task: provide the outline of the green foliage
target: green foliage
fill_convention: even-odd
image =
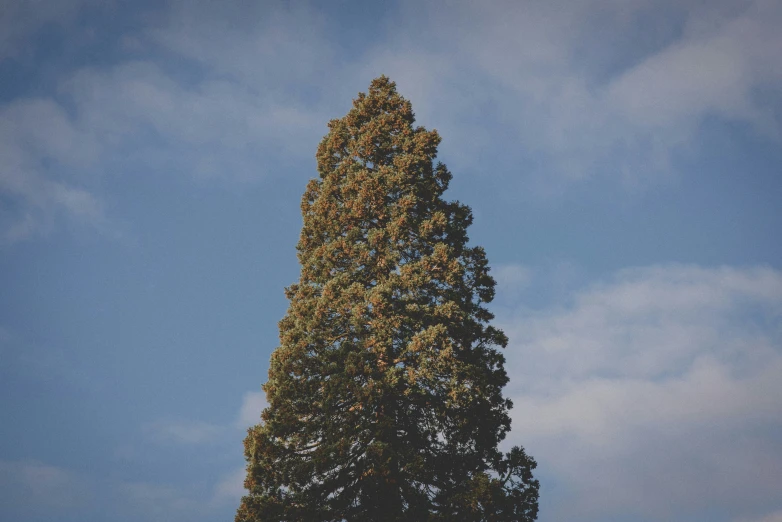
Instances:
[[[536,520],[539,483],[531,477],[536,462],[517,447],[504,456],[496,447],[510,429],[509,402],[500,392],[508,381],[500,348],[508,344],[504,333],[488,324],[494,316],[483,306],[494,298],[494,284],[483,248],[467,246],[471,212],[467,206],[441,199],[452,176],[443,164],[434,162],[440,138],[436,132],[415,126],[411,104],[397,93],[395,84],[384,76],[372,81],[368,94],[360,93],[346,117],[333,120],[317,151],[319,178],[309,182],[302,200],[303,228],[297,249],[301,268],[300,281],[285,290],[291,306],[279,324],[280,344],[272,356],[268,382],[264,386],[269,405],[262,415],[262,423],[250,429],[245,444],[248,495],[243,498],[235,521],[529,521]]]

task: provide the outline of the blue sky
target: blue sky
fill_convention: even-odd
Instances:
[[[295,247],[300,227],[299,201],[307,180],[316,175],[314,152],[329,119],[342,116],[373,77],[386,73],[413,104],[419,124],[438,130],[443,138],[439,157],[455,175],[448,196],[473,206],[472,243],[485,246],[499,286],[493,309],[510,339],[507,355],[514,424],[508,443],[522,443],[539,461],[542,521],[649,521],[782,522],[782,240],[782,35],[782,5],[774,1],[615,0],[496,2],[162,2],[11,0],[0,12],[0,518],[23,521],[230,521],[242,491],[244,430],[257,419],[264,402],[260,392],[286,303],[281,289],[298,278]]]

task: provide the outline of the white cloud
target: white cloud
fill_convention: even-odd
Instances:
[[[222,477],[215,487],[214,503],[237,502],[240,498],[247,493],[244,487],[244,483],[247,473],[244,467],[237,469],[231,473]]]
[[[758,518],[742,518],[735,521],[737,522],[782,522],[782,510],[767,514]]]
[[[214,505],[218,505],[230,503],[236,503],[247,492],[244,488],[244,481],[246,477],[246,469],[242,466],[229,473],[222,476],[215,486],[212,502]],[[234,426],[241,429],[246,429],[259,423],[261,413],[268,405],[264,392],[246,392],[243,396],[241,406]]]
[[[123,507],[114,509],[120,516],[132,520],[155,520],[160,521],[191,520],[200,518],[209,506],[196,496],[186,494],[178,488],[163,484],[147,482],[124,482],[116,485],[113,489],[113,493],[117,498],[117,502]]]
[[[82,477],[62,468],[37,462],[13,461],[0,461],[0,504],[2,512],[10,516],[15,514],[19,516],[55,516],[59,514],[80,512],[88,507],[92,499],[92,492],[86,481]]]
[[[231,505],[235,506],[242,494],[243,470],[237,470],[223,476],[211,492],[200,479],[189,485],[165,483],[150,481],[124,481],[115,476],[87,477],[73,471],[44,463],[27,461],[0,461],[0,518],[11,520],[46,520],[77,519],[131,521],[144,520],[165,522],[203,520],[219,518]]]
[[[492,275],[499,286],[506,288],[523,288],[529,283],[532,274],[531,269],[522,265],[521,264],[501,264],[496,266],[492,271]]]
[[[532,272],[530,268],[517,264],[501,264],[492,268],[491,273],[496,282],[496,289],[497,299],[500,303],[507,304],[512,303],[519,298],[531,282]]]
[[[42,98],[13,100],[0,107],[0,191],[15,203],[0,212],[1,236],[6,243],[53,230],[62,217],[106,231],[110,228],[102,200],[94,189],[98,173],[134,175],[139,171],[179,172],[199,178],[215,178],[244,181],[265,178],[281,167],[310,159],[331,115],[302,92],[318,71],[325,76],[331,60],[330,46],[322,34],[324,28],[311,9],[264,5],[251,17],[244,8],[209,10],[203,5],[173,2],[159,26],[151,16],[148,27],[142,33],[122,35],[148,58],[161,50],[202,65],[198,78],[180,76],[170,63],[158,66],[164,60],[122,60],[106,66],[70,71],[57,79],[57,91]],[[70,27],[87,0],[82,0],[58,9],[60,3],[39,1],[30,6],[14,3],[1,14],[0,26],[8,29],[0,40],[8,53],[33,44],[39,28],[55,22]]]
[[[711,117],[747,124],[770,139],[779,140],[782,66],[777,58],[782,48],[782,35],[776,30],[782,17],[780,3],[772,1],[681,3],[674,2],[591,0],[587,2],[504,2],[491,4],[455,3],[444,9],[438,4],[411,3],[384,43],[371,56],[372,70],[388,67],[393,78],[400,78],[401,91],[414,93],[417,111],[444,132],[443,150],[460,162],[480,168],[489,149],[507,160],[509,169],[523,157],[541,166],[538,183],[544,188],[599,175],[617,177],[635,185],[667,177],[675,168],[673,157],[697,149],[700,126]]]
[[[229,428],[228,426],[202,421],[179,419],[162,419],[142,425],[142,431],[147,438],[158,443],[169,443],[182,444],[191,446],[216,442],[224,435]],[[267,404],[264,392],[247,392],[243,395],[240,408],[233,426],[236,428],[245,429],[260,423],[260,413],[266,408]]]
[[[547,513],[542,520],[570,519],[593,520],[625,514],[636,518],[669,519],[716,508],[733,517],[779,507],[776,484],[782,482],[782,455],[777,434],[782,427],[782,408],[777,398],[782,396],[782,273],[769,268],[707,268],[672,265],[621,271],[610,281],[575,293],[567,306],[536,311],[524,310],[503,314],[499,320],[512,341],[507,353],[511,383],[507,391],[514,401],[512,440],[524,444],[541,464],[541,470],[563,484],[566,493],[556,513]]]
[[[260,423],[260,413],[269,405],[266,401],[266,397],[264,392],[246,392],[243,397],[242,403],[236,424],[239,428],[247,428]]]
[[[336,43],[328,33],[333,30],[319,11],[306,4],[292,4],[288,2],[273,1],[264,3],[228,2],[221,5],[174,0],[169,5],[166,21],[159,26],[147,30],[145,36],[168,50],[206,66],[207,72],[216,74],[261,93],[269,91],[279,97],[288,97],[287,87],[301,87],[315,81],[326,80],[336,58]]]
[[[18,209],[3,216],[5,224],[0,230],[0,238],[5,242],[12,242],[38,232],[50,230],[57,219],[63,217],[88,224],[99,229],[106,226],[102,203],[92,192],[81,186],[86,180],[85,170],[93,164],[97,155],[97,146],[91,135],[78,129],[72,120],[59,105],[48,99],[22,99],[0,107],[0,192],[12,197],[19,202]]]
[[[446,9],[438,4],[405,3],[376,33],[377,39],[346,56],[327,16],[308,5],[224,3],[218,8],[203,3],[173,2],[139,32],[121,36],[143,59],[78,70],[58,79],[59,90],[49,98],[11,101],[0,110],[0,191],[15,199],[14,210],[1,214],[6,242],[50,230],[61,217],[106,229],[103,201],[83,171],[132,173],[142,170],[178,171],[204,178],[254,180],[270,176],[279,166],[309,161],[329,118],[343,114],[348,100],[374,76],[384,72],[399,82],[401,92],[412,99],[422,123],[442,130],[444,155],[464,168],[481,168],[490,154],[496,171],[514,173],[520,164],[526,165],[522,179],[543,188],[567,186],[573,180],[607,174],[643,184],[675,169],[673,157],[697,149],[699,127],[711,116],[746,124],[772,139],[779,139],[782,37],[778,30],[782,9],[774,0],[694,3],[593,0],[582,2],[451,3]],[[73,24],[84,0],[61,8],[57,2],[13,3],[0,22],[8,49],[14,53],[47,23]],[[173,65],[183,58],[198,74],[188,75]]]
[[[160,420],[145,425],[143,430],[146,435],[159,442],[166,443],[170,442],[189,445],[195,445],[207,443],[215,441],[223,432],[224,428],[218,425],[200,421],[174,420]]]
[[[191,128],[211,144],[225,136],[224,143],[241,143],[243,135],[258,143],[270,140],[296,156],[313,148],[329,118],[344,112],[345,100],[372,77],[385,72],[399,83],[401,92],[411,98],[422,123],[439,128],[445,137],[442,150],[461,164],[480,168],[487,153],[511,170],[522,156],[543,166],[546,186],[602,174],[615,174],[632,181],[648,181],[670,172],[673,154],[690,148],[704,119],[714,116],[747,123],[773,137],[780,124],[773,108],[778,96],[756,96],[759,89],[774,93],[782,84],[782,68],[776,59],[782,44],[776,28],[782,11],[774,1],[719,2],[681,5],[675,2],[592,0],[583,3],[538,1],[491,4],[453,3],[447,7],[410,1],[378,28],[376,40],[342,60],[338,40],[330,31],[330,20],[315,8],[274,3],[257,9],[232,3],[218,10],[206,5],[174,1],[164,24],[146,31],[144,38],[203,66],[207,76],[225,83],[220,88],[205,81],[171,97],[173,101],[192,98],[187,107],[205,107],[203,118],[195,111],[190,126],[177,124],[164,129],[164,136],[173,129]],[[183,111],[165,105],[156,118],[168,123]],[[248,121],[248,114],[259,114],[272,131]],[[122,87],[126,82],[116,79],[109,85]]]
[[[150,439],[159,443],[174,443],[190,445],[195,445],[213,442],[217,441],[228,430],[229,426],[201,421],[178,419],[163,419],[145,424],[142,428],[143,433]],[[233,426],[240,429],[246,429],[259,423],[261,413],[268,405],[264,392],[246,392],[243,396],[237,416]]]
[[[268,174],[269,157],[280,159],[304,138],[311,138],[313,150],[317,139],[312,130],[323,125],[324,117],[319,118],[288,100],[275,98],[271,93],[257,91],[238,83],[207,77],[193,85],[187,85],[150,62],[129,62],[107,69],[81,69],[62,85],[61,91],[76,107],[80,124],[100,136],[103,147],[143,168],[154,169],[169,166],[176,170],[198,177],[218,177],[237,180],[256,179]]]
[[[682,38],[628,70],[610,84],[606,96],[637,125],[665,128],[674,124],[696,125],[705,115],[716,114],[732,119],[744,120],[773,131],[778,123],[765,117],[763,107],[755,100],[753,90],[768,86],[777,88],[782,80],[782,69],[777,58],[782,50],[782,42],[778,30],[782,17],[778,2],[754,1],[732,18],[704,23],[698,18],[701,13],[694,13]]]
[[[232,472],[222,476],[215,486],[212,503],[218,505],[238,501],[246,492],[244,488],[244,482],[246,475],[246,469],[243,467],[239,467]],[[241,406],[235,423],[235,427],[241,429],[246,429],[261,422],[260,416],[262,411],[268,406],[264,392],[246,392],[243,396]]]
[[[439,128],[444,136],[443,151],[464,166],[480,167],[488,154],[511,170],[521,155],[542,165],[540,185],[557,186],[572,179],[612,173],[630,181],[649,181],[670,172],[673,155],[690,147],[702,122],[713,114],[734,121],[747,122],[771,136],[779,126],[770,105],[780,100],[755,96],[757,89],[782,87],[782,69],[776,59],[782,40],[775,28],[782,11],[774,1],[680,5],[675,2],[592,0],[583,3],[530,1],[480,5],[464,2],[443,6],[409,1],[376,32],[377,38],[349,59],[340,60],[338,40],[329,32],[329,20],[316,9],[274,3],[259,10],[233,4],[217,10],[205,5],[174,2],[165,24],[147,33],[148,39],[201,64],[210,72],[249,92],[256,93],[285,113],[307,114],[307,121],[277,142],[295,154],[302,151],[304,134],[313,146],[323,131],[323,122],[345,110],[337,102],[355,94],[372,77],[385,72],[399,83],[401,92],[412,100],[422,123]],[[290,94],[310,90],[308,97]],[[235,94],[219,99],[243,99]]]

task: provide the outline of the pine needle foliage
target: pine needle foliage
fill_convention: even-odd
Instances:
[[[290,306],[279,325],[280,345],[273,353],[265,390],[269,406],[262,412],[262,422],[249,430],[245,443],[247,492],[236,515],[236,522],[285,521],[531,521],[537,518],[539,483],[531,476],[536,464],[519,446],[504,455],[497,447],[510,428],[510,401],[501,394],[508,379],[500,350],[508,343],[505,334],[488,323],[494,318],[484,305],[494,298],[494,285],[483,248],[468,246],[467,229],[473,219],[468,206],[441,198],[452,176],[443,164],[435,162],[440,136],[415,125],[411,103],[397,93],[395,84],[383,76],[372,81],[367,94],[359,93],[346,117],[333,120],[317,151],[319,178],[309,182],[302,200],[303,227],[297,248],[301,269],[300,280],[285,290]]]

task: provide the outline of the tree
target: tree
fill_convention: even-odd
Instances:
[[[452,176],[443,164],[434,162],[440,138],[436,132],[415,126],[411,104],[397,93],[395,84],[383,75],[372,82],[367,95],[360,92],[347,116],[331,121],[317,152],[319,179],[310,180],[302,200],[303,227],[297,248],[301,269],[300,281],[286,289],[290,309],[279,324],[280,346],[273,352],[265,390],[269,405],[262,414],[262,423],[250,429],[245,440],[248,495],[243,498],[235,521],[525,521],[536,520],[539,483],[531,474],[537,463],[518,446],[503,455],[497,446],[510,429],[510,401],[501,395],[507,380],[501,349],[508,343],[505,334],[488,323],[494,318],[484,305],[494,298],[494,285],[483,248],[467,246],[466,230],[472,221],[470,207],[441,199]]]

